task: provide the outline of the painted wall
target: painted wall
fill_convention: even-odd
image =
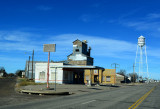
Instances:
[[[77,60],[87,60],[87,57],[82,54],[74,54],[68,57],[70,58],[68,59],[76,61]]]
[[[102,80],[102,84],[117,84],[122,82],[120,81],[124,81],[124,76],[120,75],[115,73],[115,69],[105,69],[103,72]],[[110,76],[110,81],[108,81],[109,79]]]
[[[115,69],[106,69],[103,71],[102,78],[102,84],[115,84],[116,82],[115,77],[116,79],[116,74],[115,76],[116,72],[115,74]],[[110,76],[110,80],[109,82],[109,78]]]
[[[87,69],[85,70],[84,79],[84,83],[87,84],[87,80],[90,80],[92,84],[97,84],[95,83],[104,84],[115,84],[120,83],[122,83],[120,82],[124,80],[124,76],[120,75],[115,73],[115,69],[105,69],[104,71],[101,69]]]
[[[87,84],[87,80],[90,80],[92,84],[94,84],[101,83],[102,79],[101,78],[102,73],[102,69],[85,69],[84,79],[84,83]]]
[[[121,81],[124,81],[124,76],[120,75],[121,74],[116,74],[116,83],[121,83]]]
[[[48,63],[36,63],[35,66],[35,82],[38,83],[46,83],[47,81],[47,67]],[[56,71],[55,71],[55,68],[51,68],[51,67],[56,66],[63,66],[63,63],[50,63],[49,78],[49,83],[55,83],[55,72],[56,72],[56,83],[62,84],[63,82],[63,72],[62,68],[57,68]]]
[[[85,70],[84,74],[85,72],[84,77],[84,83],[87,84],[87,81],[91,80],[91,70],[89,69],[85,69]]]

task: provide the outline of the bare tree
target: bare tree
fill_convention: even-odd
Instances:
[[[15,72],[16,76],[22,77],[22,72],[24,72],[24,70],[18,70]]]
[[[122,69],[116,74],[119,74],[125,76],[126,76],[126,70]]]
[[[136,79],[138,79],[138,77],[137,73],[129,73],[129,75],[131,78],[131,82],[136,82]]]

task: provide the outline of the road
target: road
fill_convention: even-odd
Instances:
[[[36,101],[24,103],[19,105],[15,104],[16,105],[4,106],[0,107],[0,108],[5,109],[22,109],[20,108],[27,109],[127,109],[131,106],[137,101],[141,101],[142,102],[138,102],[134,108],[139,109],[160,109],[160,102],[159,104],[160,96],[160,85],[159,83],[155,83],[153,84],[149,84],[132,86],[128,86],[124,88],[116,88],[116,89],[99,92],[86,94],[80,95],[63,96],[54,98],[50,98],[43,100]],[[142,97],[144,99],[139,99]]]

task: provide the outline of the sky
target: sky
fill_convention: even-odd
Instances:
[[[94,59],[94,65],[102,67],[109,69],[113,68],[112,63],[116,63],[119,64],[119,68],[117,68],[117,72],[122,69],[125,69],[127,74],[133,72],[133,65],[135,61],[137,46],[137,38],[142,35],[146,38],[146,43],[148,64],[149,74],[150,78],[160,79],[160,61],[160,42],[159,44],[160,36],[160,6],[159,8],[160,0],[0,0],[0,66],[4,67],[8,73],[15,73],[16,70],[21,69],[25,69],[25,64],[34,49],[35,53],[35,61],[48,61],[48,54],[43,51],[43,44],[56,44],[56,52],[51,52],[51,60],[56,61],[67,60],[67,56],[72,53],[73,46],[72,42],[77,39],[82,40],[88,40],[88,46],[92,46],[91,55]],[[137,63],[135,69],[138,73],[138,65]],[[143,68],[145,73],[146,64]],[[145,55],[143,57],[144,62],[145,64]],[[137,61],[139,59],[137,56]]]

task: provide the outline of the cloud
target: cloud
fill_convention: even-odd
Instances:
[[[20,42],[16,43],[18,42],[15,43],[11,42],[13,43],[9,42],[1,42],[0,49],[2,51],[15,51],[16,53],[17,49],[19,51],[30,51],[34,49],[36,49],[36,51],[40,51],[41,49],[39,48],[42,48],[36,45],[32,45],[28,43],[30,42],[27,43],[23,43],[21,42],[19,43]]]
[[[122,22],[120,23],[126,26],[135,28],[136,30],[145,31],[147,30],[151,32],[158,32],[159,30],[159,28],[160,22],[156,21],[158,22],[154,22],[140,21],[130,21],[126,22]]]
[[[136,30],[141,32],[146,31],[151,34],[153,35],[151,36],[158,37],[160,36],[160,25],[159,27],[160,23],[159,19],[160,17],[160,13],[149,13],[143,16],[136,17],[138,16],[136,14],[138,13],[136,9],[135,11],[130,12],[132,13],[127,13],[123,15],[122,14],[119,18],[110,20],[109,24],[110,23],[117,23],[124,26],[128,27],[133,28]]]
[[[110,39],[97,36],[90,36],[79,34],[61,34],[63,35],[53,36],[54,43],[55,42],[57,45],[58,47],[59,45],[63,53],[64,51],[65,53],[66,48],[68,51],[69,49],[72,50],[72,43],[70,43],[77,39],[82,40],[80,41],[85,40],[87,40],[89,45],[90,47],[91,45],[92,51],[92,55],[95,56],[111,57],[120,58],[125,58],[130,56],[128,55],[134,53],[135,55],[136,48],[136,44],[130,43],[125,41],[117,40]],[[64,49],[63,51],[62,49],[63,47]],[[51,38],[50,40],[52,40]]]
[[[34,34],[26,32],[16,31],[0,31],[0,50],[3,51],[12,51],[16,50],[25,51],[30,51],[34,49],[39,50],[40,50],[39,44],[33,40],[35,39],[33,38],[38,38],[38,36]],[[36,37],[33,37],[34,36]]]
[[[128,21],[123,21],[119,22],[121,25],[129,27],[135,29],[135,30],[140,32],[143,33],[145,32],[146,33],[150,36],[159,38],[160,36],[160,21],[146,21],[148,20],[140,21],[130,21],[126,20]]]
[[[35,37],[33,38],[34,34],[30,33],[22,32],[15,32],[13,31],[9,34],[1,35],[1,36],[3,40],[0,40],[1,43],[0,48],[1,51],[9,51],[14,52],[21,51],[25,52],[28,51],[32,51],[33,49],[37,52],[42,53],[43,51],[43,44],[50,44],[55,43],[56,45],[56,49],[55,56],[59,56],[64,58],[65,57],[72,53],[72,46],[73,48],[72,42],[77,39],[81,40],[87,40],[88,42],[88,46],[91,46],[92,50],[91,53],[92,57],[107,57],[125,59],[134,59],[135,57],[135,55],[137,44],[136,44],[122,40],[117,40],[103,37],[99,36],[92,36],[80,34],[64,34],[53,36],[47,36],[46,34],[46,40],[38,40],[41,35],[35,35]],[[160,52],[160,50],[156,49],[157,48],[153,49],[150,47],[149,46],[148,55],[151,56],[159,58],[160,58],[160,55],[156,53],[159,52]],[[16,35],[15,34],[15,33],[20,33]],[[34,38],[36,39],[34,40],[33,40]]]
[[[160,18],[160,14],[158,13],[149,13],[146,17],[147,19],[152,20]]]
[[[25,32],[19,32],[15,31],[9,32],[5,31],[7,32],[0,32],[1,33],[3,33],[3,35],[1,34],[2,39],[0,40],[1,44],[0,46],[0,50],[5,51],[31,51],[34,49],[39,52],[43,50],[43,44],[45,44],[56,43],[57,47],[56,54],[61,55],[68,55],[72,53],[72,42],[77,39],[81,40],[88,40],[89,46],[93,47],[92,48],[92,52],[93,56],[115,57],[120,58],[124,58],[129,57],[129,54],[132,54],[136,49],[136,44],[131,43],[124,41],[105,38],[98,36],[89,36],[81,34],[63,34],[55,36],[44,36],[48,38],[48,40],[39,40],[37,41],[36,39],[39,39],[38,35],[35,35],[36,37],[33,38],[34,34]],[[35,38],[35,42],[33,39]]]
[[[19,42],[24,41],[28,41],[28,38],[32,35],[30,33],[17,31],[0,31],[0,40],[13,41],[18,41]]]
[[[47,11],[52,10],[52,7],[42,5],[37,7],[38,10]]]

